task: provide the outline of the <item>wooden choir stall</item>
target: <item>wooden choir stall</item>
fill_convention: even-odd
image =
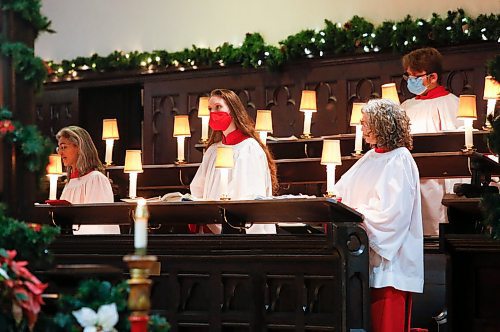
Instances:
[[[166,316],[175,331],[344,331],[369,330],[368,243],[366,234],[359,224],[362,220],[362,215],[333,199],[327,198],[310,199],[277,199],[273,200],[158,203],[149,203],[150,216],[149,225],[151,229],[168,229],[172,226],[187,227],[187,223],[204,224],[215,223],[237,228],[254,223],[285,223],[290,227],[307,224],[310,231],[303,234],[250,235],[242,234],[207,235],[199,234],[161,234],[158,230],[149,236],[148,253],[158,257],[159,265],[157,275],[153,278],[152,309]],[[84,236],[62,235],[53,246],[58,264],[107,264],[123,268],[122,257],[131,252],[133,247],[133,235],[92,235]],[[40,205],[36,208],[42,220],[65,228],[80,224],[130,224],[136,204],[114,203],[108,204],[61,206]]]
[[[125,270],[122,257],[133,250],[133,217],[134,204],[120,201],[128,196],[129,175],[124,172],[125,149],[141,149],[145,171],[138,175],[137,196],[152,198],[175,192],[186,193],[200,163],[205,146],[200,143],[201,122],[198,116],[198,101],[215,88],[229,88],[237,93],[251,117],[255,119],[257,109],[271,109],[273,120],[273,135],[281,139],[266,141],[276,161],[281,195],[310,195],[318,198],[215,202],[156,202],[150,204],[149,253],[158,257],[157,275],[153,277],[152,310],[165,315],[175,331],[369,331],[369,322],[367,237],[360,225],[362,216],[333,198],[321,198],[325,192],[326,170],[320,159],[324,138],[340,140],[342,164],[335,167],[337,179],[358,160],[360,156],[353,156],[355,136],[349,120],[353,103],[380,97],[380,84],[395,82],[400,101],[412,97],[402,76],[400,55],[372,53],[328,59],[316,59],[289,64],[280,72],[269,72],[264,69],[227,68],[161,72],[150,75],[144,72],[116,73],[85,73],[77,80],[56,78],[45,84],[45,91],[36,101],[37,125],[52,136],[62,127],[76,123],[91,133],[100,156],[104,156],[105,142],[99,142],[102,132],[101,119],[117,118],[121,136],[115,143],[114,164],[105,168],[115,190],[115,203],[84,206],[55,206],[39,205],[35,208],[33,220],[61,226],[66,234],[58,238],[52,247],[56,264],[106,264]],[[422,178],[470,178],[475,171],[474,154],[489,154],[485,139],[487,132],[480,129],[473,133],[474,152],[463,152],[464,131],[414,135],[413,155]],[[477,94],[478,118],[473,126],[479,129],[484,123],[486,102],[479,97],[485,74],[484,63],[498,52],[497,42],[439,49],[446,60],[441,83],[454,94]],[[444,250],[443,235],[424,239],[425,292],[414,296],[413,325],[436,331],[434,317],[452,302],[445,267],[451,253]],[[221,224],[233,230],[247,223],[279,223],[277,235],[224,234],[220,235],[187,234],[187,224]],[[304,116],[298,109],[302,89],[316,90],[318,109],[312,120],[312,138],[292,140],[291,135],[300,136]],[[175,115],[189,116],[191,138],[186,138],[185,163],[175,164],[177,148],[173,132]],[[123,234],[72,236],[70,228],[80,224],[120,224]],[[500,172],[495,167],[490,175],[498,176]]]

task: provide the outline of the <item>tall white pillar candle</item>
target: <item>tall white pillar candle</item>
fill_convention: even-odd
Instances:
[[[145,200],[141,198],[138,202],[135,215],[134,230],[134,247],[137,253],[141,254],[145,254],[147,246],[147,239],[148,233],[147,229],[148,219],[148,213]]]
[[[304,111],[304,126],[303,135],[306,136],[310,136],[311,132],[311,128],[312,114],[314,112],[310,111]]]
[[[208,135],[209,121],[209,117],[207,116],[203,116],[202,118],[201,116],[202,124],[202,131],[201,140],[205,142],[206,141],[208,140]]]
[[[57,182],[59,175],[55,174],[48,174],[49,180],[49,199],[52,200],[56,200],[57,198]]]
[[[259,134],[261,142],[265,145],[266,145],[267,137],[268,133],[265,131],[260,131]]]
[[[177,138],[178,152],[178,156],[177,161],[179,162],[183,162],[185,161],[184,150],[184,141],[185,137],[183,136],[178,136]]]
[[[136,172],[130,172],[129,175],[129,197],[132,198],[132,199],[137,197],[136,193],[137,187],[137,177],[138,173]]]
[[[228,187],[228,168],[219,168],[221,180],[220,183],[220,193],[222,198],[229,198]]]
[[[473,119],[464,119],[465,135],[465,145],[466,149],[471,149],[473,146],[473,136],[472,132],[473,128],[472,123],[473,125]]]
[[[114,141],[113,139],[106,139],[106,147],[105,160],[105,164],[107,165],[111,165],[112,163],[112,153],[113,149]]]
[[[355,145],[355,153],[357,154],[361,154],[362,152],[362,126],[363,125],[359,124],[357,125],[356,126]]]
[[[328,195],[332,195],[333,194],[333,190],[335,183],[335,165],[333,164],[328,164],[326,165],[327,169],[327,193]]]

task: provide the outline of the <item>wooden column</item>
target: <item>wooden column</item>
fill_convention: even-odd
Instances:
[[[17,218],[24,219],[29,218],[35,200],[36,188],[36,179],[34,175],[26,170],[13,146],[5,142],[2,143],[0,158],[1,166],[0,195],[3,202],[7,203],[9,214]],[[32,86],[24,81],[22,77],[16,74],[12,59],[0,56],[0,65],[1,83],[0,90],[0,106],[7,107],[13,114],[14,119],[20,121],[25,125],[35,124],[34,99],[34,91]],[[0,34],[7,42],[22,42],[30,47],[34,48],[35,30],[12,11],[0,11]],[[0,5],[4,1],[0,0]]]

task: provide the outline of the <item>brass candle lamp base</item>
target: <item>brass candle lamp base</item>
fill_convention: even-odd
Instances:
[[[151,306],[150,297],[151,286],[152,282],[149,278],[150,272],[157,260],[157,256],[147,255],[139,255],[135,254],[125,256],[123,259],[128,265],[130,272],[130,278],[127,282],[130,288],[130,291],[128,301],[128,307],[132,313],[129,318],[131,325],[131,332],[147,332],[147,327],[149,319],[149,315],[148,314]]]
[[[301,134],[300,137],[302,139],[311,139],[313,136],[310,134]]]
[[[324,194],[324,197],[329,198],[336,198],[336,195],[330,192],[328,192]]]

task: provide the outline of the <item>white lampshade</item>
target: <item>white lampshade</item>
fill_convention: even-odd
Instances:
[[[485,82],[483,99],[500,99],[500,83],[495,80],[492,76],[486,76],[485,78]]]
[[[102,138],[103,140],[110,139],[117,140],[119,139],[119,135],[117,123],[117,119],[103,119],[103,125]]]
[[[257,110],[257,112],[255,130],[259,132],[261,131],[264,132],[271,132],[273,131],[272,124],[272,112],[269,110]]]
[[[216,168],[233,168],[234,166],[233,151],[232,147],[218,147],[217,150],[215,165]]]
[[[126,150],[125,162],[124,171],[126,173],[130,173],[134,172],[141,173],[143,172],[141,156],[141,150]]]
[[[367,103],[353,103],[352,111],[351,114],[350,125],[352,126],[359,125],[362,117],[362,113],[361,111],[365,104]]]
[[[57,154],[52,154],[50,155],[49,156],[49,162],[46,168],[47,174],[61,175],[63,174],[61,156]]]
[[[206,116],[207,118],[210,114],[208,107],[209,97],[200,97],[199,100],[198,113],[198,117],[201,117],[199,118]]]
[[[382,98],[391,100],[398,104],[400,104],[400,102],[395,83],[388,83],[381,86],[382,92]]]
[[[303,90],[302,93],[301,99],[300,106],[299,110],[302,112],[317,112],[316,97],[316,91],[312,90]]]
[[[191,135],[189,123],[189,119],[188,115],[176,115],[174,118],[174,126],[173,137],[180,137],[178,136],[186,137],[190,137]]]
[[[332,164],[335,165],[341,165],[340,140],[329,140],[325,139],[323,142],[323,147],[321,160],[321,164],[324,165]]]
[[[474,95],[460,95],[459,97],[459,101],[457,118],[460,119],[477,119],[476,106],[476,96]]]

